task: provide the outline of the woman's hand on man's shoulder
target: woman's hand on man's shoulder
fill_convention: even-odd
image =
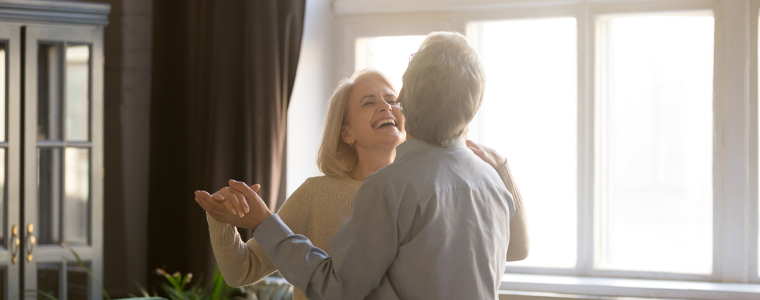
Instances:
[[[497,170],[504,166],[507,162],[507,158],[501,155],[493,149],[476,143],[470,140],[466,141],[467,146],[470,150],[484,161],[490,165]]]

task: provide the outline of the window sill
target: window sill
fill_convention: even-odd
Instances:
[[[760,284],[745,284],[660,280],[627,279],[539,275],[505,274],[502,279],[501,290],[506,290],[586,295],[658,298],[718,299],[760,299]]]

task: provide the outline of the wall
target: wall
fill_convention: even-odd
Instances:
[[[287,192],[288,196],[309,177],[321,175],[316,165],[317,151],[320,143],[327,103],[337,82],[333,68],[335,59],[333,18],[330,0],[307,0],[304,27],[304,33],[300,55],[298,69],[288,113],[287,162]]]
[[[105,72],[104,119],[104,165],[105,170],[104,187],[104,286],[112,297],[125,297],[128,293],[139,294],[136,284],[146,286],[150,268],[147,264],[147,199],[149,154],[148,150],[150,103],[152,24],[152,0],[89,0],[81,2],[97,2],[111,4],[109,23],[104,32]]]
[[[147,224],[148,174],[149,156],[151,60],[152,28],[152,0],[129,0],[122,2],[121,29],[122,44],[120,61],[121,83],[121,102],[119,115],[122,129],[121,141],[122,155],[122,188],[123,202],[116,209],[110,210],[111,214],[123,214],[124,221],[123,226],[125,234],[122,239],[126,254],[124,259],[107,254],[110,247],[105,247],[106,271],[110,265],[124,264],[125,274],[108,274],[105,278],[114,291],[126,289],[134,291],[136,282],[146,286],[148,273],[145,268],[152,269],[147,264]],[[110,214],[105,214],[106,220]],[[106,171],[106,177],[110,172]]]

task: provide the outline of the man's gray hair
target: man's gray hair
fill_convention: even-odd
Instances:
[[[468,43],[465,37],[456,32],[432,32],[422,43],[418,51],[413,56],[403,77],[403,85],[400,97],[402,111],[406,118],[405,128],[410,136],[446,148],[451,140],[465,136],[470,122],[481,105],[485,87],[485,74],[477,53]]]

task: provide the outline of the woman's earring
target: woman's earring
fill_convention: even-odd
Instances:
[[[355,140],[350,143],[349,144],[350,147],[354,147],[353,146],[355,142]]]

